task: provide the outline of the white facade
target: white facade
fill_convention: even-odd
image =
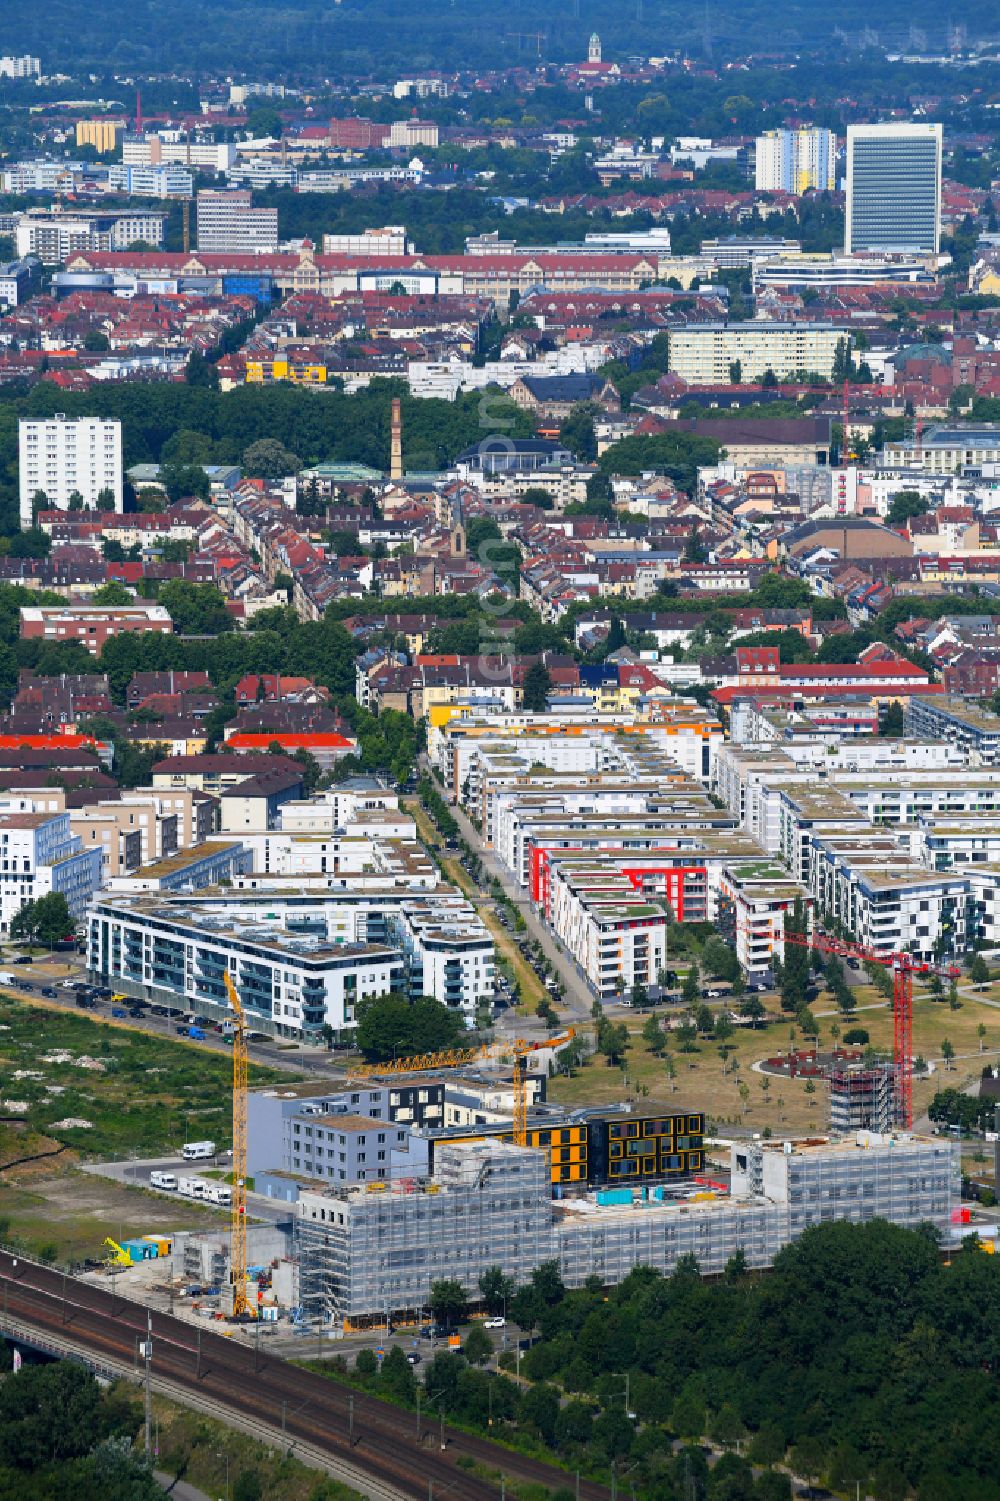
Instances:
[[[670,369],[690,384],[724,384],[731,380],[731,367],[738,362],[742,381],[759,381],[769,370],[779,381],[799,371],[814,373],[826,379],[831,378],[838,341],[845,337],[844,330],[824,324],[782,323],[756,320],[742,323],[722,324],[693,324],[672,330],[669,351]]]
[[[135,242],[142,241],[157,247],[163,244],[164,214],[138,211],[121,213],[27,213],[20,218],[15,231],[15,243],[18,256],[36,255],[45,265],[59,265],[78,252],[125,250]]]
[[[133,196],[145,198],[190,198],[193,194],[193,174],[187,167],[176,165],[149,166],[116,164],[109,167],[109,184]]]
[[[826,128],[814,127],[795,130],[779,130],[766,133],[756,139],[755,184],[757,191],[777,191],[800,195],[810,189],[833,190],[836,186],[836,136]]]
[[[407,239],[405,226],[388,225],[383,227],[366,229],[357,233],[324,234],[322,242],[322,254],[327,255],[376,256],[405,256],[413,253],[413,243]]]
[[[0,933],[9,934],[11,920],[25,904],[56,891],[64,895],[74,918],[80,917],[100,884],[102,873],[101,850],[85,850],[80,839],[71,832],[69,813],[16,812],[0,814]]]
[[[0,76],[15,79],[35,77],[40,76],[41,70],[40,58],[29,55],[14,56],[10,55],[0,56]]]
[[[113,510],[121,512],[123,507],[122,436],[120,420],[91,417],[68,418],[61,413],[50,419],[19,418],[19,496],[21,525],[26,528],[32,525],[32,500],[37,491],[45,492],[50,508],[65,510],[74,491],[82,496],[86,507],[95,507],[100,492],[109,491],[113,497]]]
[[[226,191],[200,190],[197,195],[197,247],[199,251],[209,253],[260,254],[276,252],[278,243],[278,209],[252,207],[252,194],[245,190],[230,190]]]
[[[453,890],[411,891],[383,882],[382,890],[320,887],[289,895],[287,878],[233,877],[240,889],[224,895],[171,896],[167,899],[124,898],[95,903],[90,912],[89,967],[138,994],[151,996],[154,990],[172,991],[174,1005],[227,1008],[221,971],[228,967],[257,1023],[288,1037],[314,1033],[326,1022],[337,1031],[353,1025],[357,1000],[394,990],[435,996],[473,1025],[478,1007],[493,996],[494,941],[469,902]]]

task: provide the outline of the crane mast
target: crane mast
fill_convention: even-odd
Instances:
[[[247,1080],[248,1058],[245,1014],[235,986],[227,970],[224,976],[228,997],[234,1013],[235,1025],[233,1037],[233,1183],[232,1188],[230,1277],[233,1290],[232,1315],[234,1319],[256,1316],[246,1295],[247,1263],[246,1193],[247,1159]]]

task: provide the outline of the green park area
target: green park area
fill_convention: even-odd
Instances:
[[[827,1090],[824,1082],[768,1076],[753,1067],[771,1055],[811,1045],[815,1034],[805,1034],[796,1015],[783,1015],[767,1024],[719,1026],[719,1014],[731,1009],[727,1002],[713,1001],[704,1006],[699,1019],[713,1028],[672,1026],[683,1018],[677,1006],[613,1020],[619,1036],[611,1040],[612,1052],[593,1053],[583,1065],[550,1081],[550,1097],[564,1104],[602,1104],[613,1098],[639,1098],[704,1110],[715,1127],[738,1125],[777,1133],[826,1129],[828,1122]],[[914,1056],[933,1065],[929,1073],[918,1072],[914,1084],[914,1114],[919,1122],[937,1091],[961,1087],[978,1077],[984,1065],[1000,1062],[1000,1007],[991,1004],[996,986],[980,994],[963,985],[955,1010],[945,994],[935,999],[926,988],[917,986],[914,997],[913,1026]],[[868,1047],[889,1054],[893,1045],[893,1017],[889,1001],[870,985],[856,987],[857,1010],[846,1017],[822,993],[811,1008],[821,1052],[845,1043],[847,1035],[858,1029],[868,1034]],[[768,1017],[775,1017],[776,997],[766,997]]]
[[[35,1133],[90,1159],[149,1157],[180,1148],[185,1140],[211,1138],[222,1147],[231,1144],[231,1060],[206,1048],[105,1023],[85,1016],[0,996],[0,1115],[17,1133]],[[250,1084],[289,1081],[290,1074],[252,1065]]]

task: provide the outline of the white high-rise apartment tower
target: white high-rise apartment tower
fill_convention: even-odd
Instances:
[[[848,255],[860,251],[937,254],[940,244],[942,151],[942,127],[939,123],[893,123],[849,126],[847,133],[847,186],[845,246]]]
[[[758,191],[776,191],[800,194],[810,189],[833,190],[836,186],[836,136],[829,130],[817,127],[794,130],[785,129],[769,132],[756,139],[755,186]]]
[[[91,417],[68,418],[62,413],[50,419],[19,419],[19,497],[21,525],[26,528],[32,525],[32,500],[38,491],[44,492],[52,509],[67,509],[74,491],[81,496],[86,507],[94,507],[101,491],[110,491],[114,498],[114,510],[120,513],[123,508],[122,433],[120,420]]]

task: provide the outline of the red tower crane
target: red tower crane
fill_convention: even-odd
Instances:
[[[911,1128],[913,1119],[912,1098],[913,1072],[912,1036],[913,974],[935,974],[947,978],[956,978],[962,973],[958,967],[924,962],[904,951],[898,951],[887,957],[868,947],[820,933],[811,935],[786,930],[783,936],[784,943],[843,957],[855,958],[874,963],[891,970],[893,977],[895,1091],[898,1123],[905,1128]]]

